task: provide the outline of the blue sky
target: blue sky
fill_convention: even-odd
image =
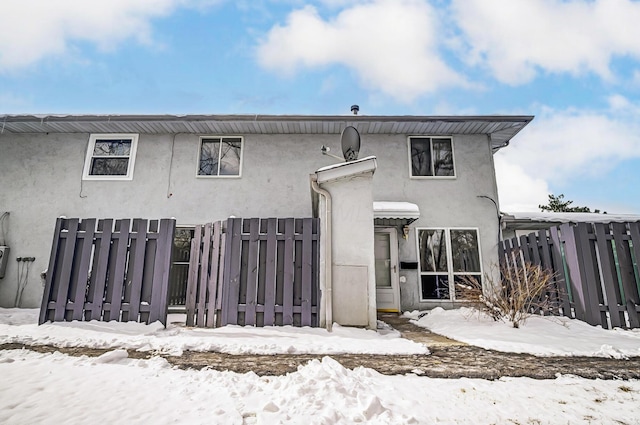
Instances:
[[[351,104],[360,104],[361,114],[379,115],[535,114],[535,120],[495,157],[502,210],[536,210],[549,193],[562,194],[576,203],[614,213],[640,213],[640,12],[640,1],[626,0],[250,0],[240,1],[210,0],[3,0],[0,39],[0,114],[40,113],[115,114],[257,113],[262,114],[347,114]]]

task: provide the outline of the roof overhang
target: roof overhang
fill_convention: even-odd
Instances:
[[[504,213],[504,211],[501,215],[502,228],[516,230],[539,230],[566,223],[578,223],[582,222],[591,223],[614,223],[635,222],[640,221],[640,215],[624,214],[611,214],[591,213],[569,212],[514,212]]]
[[[418,205],[409,202],[381,201],[374,201],[373,206],[374,224],[381,226],[405,226],[415,221],[420,217],[420,213]]]
[[[485,134],[489,136],[494,150],[507,146],[510,140],[532,120],[533,116],[490,115],[486,116],[390,116],[342,115],[54,115],[0,115],[0,133],[110,133],[173,134],[185,133],[192,134],[340,134],[346,126],[354,126],[361,135],[378,134],[431,135]]]

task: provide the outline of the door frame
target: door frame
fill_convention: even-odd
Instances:
[[[376,295],[376,310],[379,312],[394,312],[401,313],[401,306],[399,282],[399,277],[398,240],[397,229],[394,227],[374,227],[374,233],[389,233],[389,248],[391,279],[391,288],[393,292],[395,303],[395,308],[389,309],[377,309],[377,293]],[[377,286],[375,291],[377,292]]]

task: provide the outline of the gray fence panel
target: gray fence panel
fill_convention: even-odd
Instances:
[[[162,220],[158,231],[158,222],[135,219],[134,228],[130,233],[130,220],[117,220],[113,231],[113,220],[79,219],[61,219],[57,220],[39,320],[40,325],[46,321],[97,320],[131,320],[148,322],[158,320],[166,324],[166,294],[162,292],[168,290],[168,270],[170,266],[171,246],[175,224],[175,220]]]
[[[552,298],[557,296],[556,304],[559,309],[552,309],[554,314],[561,314],[583,320],[593,325],[601,325],[605,327],[621,327],[640,328],[640,274],[638,270],[638,259],[640,255],[640,222],[628,223],[595,224],[591,223],[564,224],[559,227],[551,227],[548,232],[543,231],[523,237],[502,241],[499,250],[503,273],[509,273],[521,266],[521,261],[530,261],[553,271],[557,293],[547,294]]]
[[[263,320],[264,326],[271,326],[275,324],[276,285],[277,259],[276,251],[277,247],[277,219],[270,217],[267,221],[267,233],[265,267],[265,295]]]

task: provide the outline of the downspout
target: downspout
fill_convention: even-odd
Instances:
[[[326,206],[326,215],[323,228],[323,232],[325,236],[325,288],[326,294],[323,294],[322,298],[325,309],[325,325],[327,330],[331,332],[333,323],[332,314],[332,228],[332,200],[331,195],[327,190],[320,188],[317,182],[317,175],[313,174],[310,177],[311,186],[314,191],[325,198]]]

